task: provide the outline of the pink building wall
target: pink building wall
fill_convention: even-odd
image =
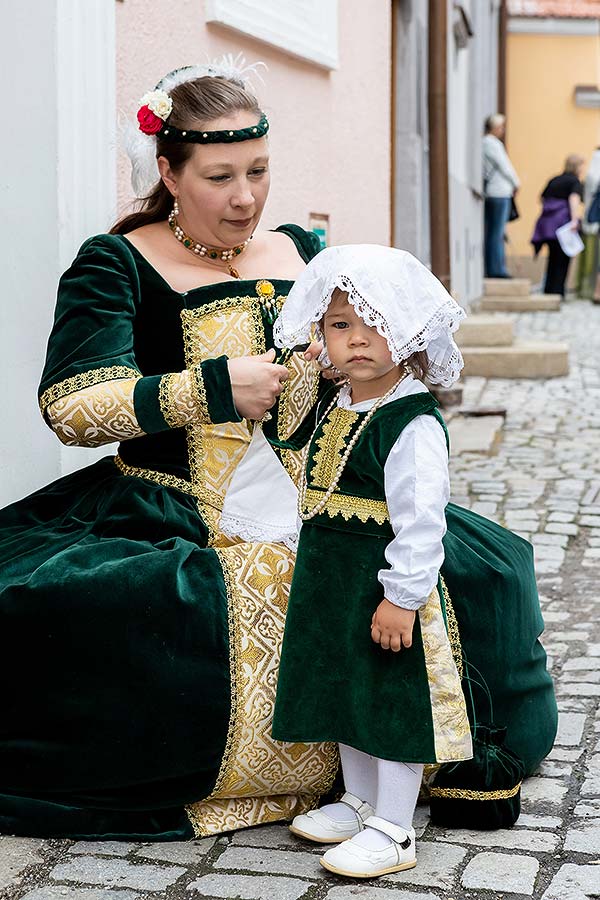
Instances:
[[[272,188],[262,223],[267,227],[293,221],[307,228],[310,212],[329,214],[329,243],[390,243],[390,169],[391,147],[390,122],[391,3],[368,4],[357,0],[339,0],[339,69],[331,72],[258,41],[214,24],[206,25],[203,0],[128,0],[117,4],[117,108],[134,117],[138,99],[171,69],[226,53],[242,52],[248,62],[263,60],[268,66],[263,85],[255,83],[259,99],[271,122]],[[121,211],[130,202],[129,165],[124,153],[119,154],[118,200]]]

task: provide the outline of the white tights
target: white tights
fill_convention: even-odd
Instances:
[[[376,815],[407,830],[412,827],[412,821],[420,788],[423,772],[423,764],[409,764],[377,758],[340,743],[339,747],[346,790],[370,804],[375,810]],[[378,849],[386,846],[391,841],[384,834],[368,827],[352,840],[369,849]],[[323,810],[338,822],[354,821],[354,814],[344,803],[328,804]]]

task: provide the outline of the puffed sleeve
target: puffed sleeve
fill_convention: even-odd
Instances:
[[[447,447],[444,432],[439,422],[432,416],[420,415],[407,425],[390,451],[384,469],[385,494],[391,523],[395,536],[386,549],[386,559],[391,568],[380,570],[378,577],[388,600],[398,606],[409,609],[417,609],[423,605],[436,584],[444,556],[442,539],[446,531],[445,510],[450,494]]]
[[[39,391],[40,406],[45,419],[53,428],[56,417],[51,415],[59,402],[78,393],[83,393],[89,406],[89,388],[122,379],[133,380],[132,410],[127,411],[129,435],[122,435],[119,439],[180,427],[192,419],[215,423],[241,420],[234,406],[226,358],[209,359],[185,373],[144,376],[137,363],[134,351],[134,322],[140,306],[140,285],[133,258],[118,236],[100,235],[85,241],[73,263],[60,280],[54,323],[48,344],[46,360]],[[114,419],[115,409],[112,403],[111,414]]]

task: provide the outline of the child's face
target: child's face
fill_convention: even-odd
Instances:
[[[348,302],[346,293],[336,289],[324,317],[322,326],[328,355],[333,365],[343,373],[349,376],[351,382],[366,382],[380,379],[391,373],[396,374],[399,368],[393,361],[387,342],[374,327],[366,325]]]

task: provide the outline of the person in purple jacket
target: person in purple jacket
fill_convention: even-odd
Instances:
[[[563,251],[556,236],[557,229],[570,222],[574,230],[578,230],[580,225],[578,214],[580,204],[583,198],[583,186],[580,179],[585,161],[579,154],[570,154],[566,159],[564,171],[559,175],[550,179],[541,195],[543,207],[541,213],[536,222],[531,241],[537,255],[544,243],[548,245],[548,256],[544,287],[544,294],[560,294],[564,299],[570,258]]]

